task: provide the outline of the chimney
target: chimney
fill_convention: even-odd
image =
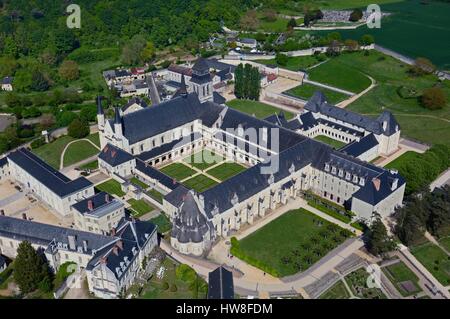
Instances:
[[[114,253],[117,257],[119,253],[118,247],[116,246],[114,246],[112,250],[113,254]]]
[[[68,239],[69,247],[70,250],[76,250],[76,236],[74,235],[68,235]]]
[[[107,192],[105,195],[105,202],[109,203],[110,201],[109,195]]]
[[[100,262],[102,264],[106,264],[107,262],[107,257],[103,257],[105,256],[101,257]]]
[[[23,213],[22,215],[22,219],[27,220],[27,216],[26,213]]]
[[[122,240],[118,240],[120,241],[117,241],[116,246],[121,250],[123,250],[123,244]]]
[[[374,185],[376,190],[379,191],[380,189],[381,183],[380,179],[376,178],[375,177],[372,181]]]
[[[83,248],[84,252],[87,252],[88,248],[88,241],[87,240],[83,240]]]
[[[93,201],[92,200],[88,200],[88,209],[89,211],[93,211]]]
[[[116,229],[114,226],[111,230],[111,236],[116,236]]]

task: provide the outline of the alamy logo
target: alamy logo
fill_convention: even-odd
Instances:
[[[381,28],[381,9],[379,5],[375,4],[369,4],[366,11],[368,15],[366,23],[368,28],[372,29],[375,28]]]
[[[81,27],[81,10],[79,5],[75,4],[71,4],[66,8],[66,12],[70,15],[67,17],[66,24],[69,29],[73,29],[75,28],[80,29]]]

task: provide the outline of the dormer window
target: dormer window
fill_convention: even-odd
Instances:
[[[346,172],[345,180],[346,178],[346,180],[350,180],[351,178],[351,174],[348,172]]]
[[[331,170],[332,175],[333,174],[336,174],[337,171],[336,167],[333,166]]]
[[[358,181],[358,177],[359,176],[355,175],[353,177],[353,181],[352,179],[353,183],[357,183]]]
[[[325,171],[329,172],[330,170],[330,166],[327,162],[327,164],[325,164]]]
[[[362,187],[363,186],[365,185],[365,179],[361,177],[359,181],[359,183]]]
[[[339,169],[338,177],[339,175],[339,177],[343,177],[343,175],[344,173],[342,169]]]

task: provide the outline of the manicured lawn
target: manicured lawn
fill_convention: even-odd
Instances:
[[[450,285],[450,259],[441,248],[431,243],[427,243],[416,247],[413,247],[411,250],[412,254],[428,269],[437,280],[445,286]]]
[[[320,141],[329,145],[336,149],[340,149],[342,147],[346,145],[346,144],[342,142],[323,135],[320,135],[316,137],[313,139]]]
[[[111,194],[114,194],[120,197],[124,196],[125,194],[121,189],[120,183],[112,179],[111,179],[107,181],[106,181],[101,184],[97,185],[96,188],[101,191],[104,191]]]
[[[343,215],[328,208],[318,203],[313,202],[315,201],[310,200],[309,202],[308,200],[308,205],[315,208],[328,215],[341,221],[345,223],[348,223],[352,220],[347,216]]]
[[[160,171],[173,178],[179,181],[183,180],[195,174],[196,172],[192,169],[185,165],[181,163],[173,163],[160,169]]]
[[[316,91],[321,91],[326,96],[328,101],[332,104],[336,104],[350,97],[350,96],[334,91],[316,86],[308,83],[305,83],[301,85],[284,92],[287,94],[297,97],[306,101],[310,99]]]
[[[143,189],[145,190],[146,189],[150,186],[148,185],[137,178],[136,177],[132,177],[130,181],[132,183],[139,186]]]
[[[344,283],[340,280],[321,295],[319,299],[349,299],[350,295]]]
[[[281,110],[270,105],[260,102],[256,101],[246,100],[235,99],[225,103],[230,107],[240,111],[254,116],[260,119],[265,118],[271,115],[280,113]],[[283,111],[287,119],[290,119],[294,117],[294,114],[284,111]]]
[[[32,152],[38,156],[48,164],[54,168],[59,170],[60,162],[60,156],[63,150],[68,143],[75,140],[74,138],[67,136],[63,136],[59,138],[48,144],[46,144],[38,148],[32,150]]]
[[[355,93],[359,93],[368,87],[371,83],[370,79],[359,71],[342,64],[338,58],[332,59],[310,70],[309,75],[310,80],[318,82],[349,91]]]
[[[149,204],[143,200],[129,199],[127,202],[131,205],[131,209],[136,213],[132,215],[135,217],[139,217],[155,209]]]
[[[408,151],[403,154],[385,166],[385,168],[392,169],[397,169],[397,170],[402,167],[403,167],[403,165],[415,159],[420,158],[421,154],[417,153],[413,151]]]
[[[202,192],[218,184],[217,182],[211,179],[204,175],[200,174],[182,183],[187,187],[193,189],[198,192]]]
[[[294,274],[305,270],[323,257],[329,252],[351,236],[350,232],[324,220],[308,211],[304,209],[298,209],[286,213],[238,242],[239,259],[242,254],[247,261],[259,268],[267,267],[273,269],[276,275],[282,277]]]
[[[287,64],[285,65],[279,65],[276,60],[277,59],[267,59],[257,60],[254,62],[260,63],[266,65],[276,65],[280,67],[280,68],[287,69],[293,71],[305,70],[306,69],[319,63],[320,63],[319,59],[314,55],[310,56],[304,56],[292,57],[288,57]]]
[[[384,272],[389,279],[395,286],[400,293],[404,296],[410,296],[416,294],[422,290],[418,284],[419,279],[404,263],[400,261],[400,262],[382,268]],[[410,281],[415,288],[413,291],[409,291],[402,286],[402,283]]]
[[[163,202],[164,195],[156,190],[154,189],[152,189],[147,191],[147,194],[152,197],[156,200],[161,203]]]
[[[100,147],[100,144],[99,133],[95,133],[90,135],[86,138],[88,139],[93,142],[93,143],[99,147]]]
[[[94,161],[84,164],[79,167],[81,169],[88,169],[93,170],[98,168],[98,162],[99,161],[95,160]]]
[[[354,295],[360,298],[367,299],[387,299],[383,292],[378,288],[369,288],[367,285],[367,280],[369,276],[368,272],[362,268],[361,268],[346,276],[345,279],[351,290]]]
[[[90,143],[86,141],[81,140],[71,144],[66,150],[64,154],[64,167],[66,167],[74,164],[86,159],[99,153],[99,150]]]
[[[208,174],[222,181],[223,181],[231,177],[236,175],[245,170],[247,168],[237,163],[224,163],[207,171]]]
[[[440,246],[441,245],[448,251],[446,252],[450,252],[450,237],[446,237],[439,239]]]
[[[184,159],[183,158],[183,162],[187,163],[201,170],[204,170],[211,166],[212,166],[224,160],[223,156],[218,155],[211,151],[207,150],[203,150],[201,151],[196,153]]]
[[[163,213],[162,213],[156,217],[149,220],[149,221],[158,226],[158,229],[160,233],[164,233],[168,231],[172,228],[172,225],[168,217]]]

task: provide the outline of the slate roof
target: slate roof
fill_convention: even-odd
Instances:
[[[78,192],[93,185],[90,181],[83,177],[80,177],[74,180],[70,179],[43,161],[25,148],[21,148],[8,155],[8,160],[15,163],[49,189],[60,197],[65,197],[73,193]]]
[[[183,74],[187,76],[192,76],[192,69],[178,65],[174,64],[171,64],[168,68],[168,70],[176,73]]]
[[[144,108],[148,107],[147,103],[142,99],[138,97],[135,97],[131,99],[123,106],[121,107],[122,111],[126,111],[129,107],[135,104],[137,104]]]
[[[229,70],[229,72],[234,73],[236,66],[218,61],[217,59],[206,59],[206,62],[209,68],[212,69],[223,71],[224,70]]]
[[[356,140],[340,149],[340,151],[348,155],[352,156],[357,157],[378,145],[379,144],[373,133],[371,133],[358,141]]]
[[[2,80],[2,84],[4,85],[11,84],[13,83],[13,77],[7,76],[8,77],[4,77]]]
[[[229,271],[222,266],[209,273],[208,278],[208,287],[209,285],[208,294],[208,299],[234,299],[234,288],[233,277],[232,272]]]
[[[257,41],[255,39],[251,38],[240,38],[239,41],[240,43],[249,44],[256,45],[257,43]]]
[[[103,148],[98,157],[113,167],[115,167],[129,161],[133,160],[134,158],[132,155],[125,151],[109,143]]]
[[[362,187],[358,191],[353,194],[353,198],[356,198],[361,200],[372,205],[376,205],[390,195],[392,192],[391,188],[395,180],[397,179],[397,188],[401,188],[400,187],[405,184],[405,180],[398,174],[392,173],[388,171],[384,171],[383,173],[371,179]],[[376,181],[378,179],[380,185],[377,190]]]
[[[0,159],[0,167],[3,167],[8,164],[8,160],[7,157],[4,157]]]
[[[225,104],[226,100],[224,97],[217,92],[214,91],[213,94],[213,102],[219,104]]]
[[[190,190],[181,184],[177,184],[179,185],[172,191],[166,195],[164,197],[165,200],[171,204],[176,207],[180,206],[185,196],[189,191]]]
[[[202,74],[206,72],[209,72],[209,65],[205,58],[201,58],[201,56],[195,63],[192,68],[192,69],[194,72],[195,73]]]
[[[2,256],[0,254],[0,272],[2,271],[5,266],[6,268],[6,259]]]
[[[124,206],[122,202],[113,197],[109,194],[105,192],[100,192],[71,206],[81,214],[87,214],[98,218],[117,210]],[[89,203],[91,200],[93,207],[92,212],[89,208]]]
[[[390,112],[386,110],[382,112],[382,113],[377,119],[378,122],[381,123],[383,134],[390,136],[394,134],[399,130],[400,130],[400,127],[398,123],[394,117],[391,112]],[[386,122],[386,128],[382,127],[384,122]]]
[[[136,161],[136,170],[138,170],[149,177],[157,180],[163,185],[172,190],[173,190],[178,187],[179,183],[177,181],[158,170],[154,168],[150,165],[138,159]]]
[[[102,98],[101,96],[97,96],[97,114],[99,115],[103,115],[104,113],[103,107],[102,104]]]

